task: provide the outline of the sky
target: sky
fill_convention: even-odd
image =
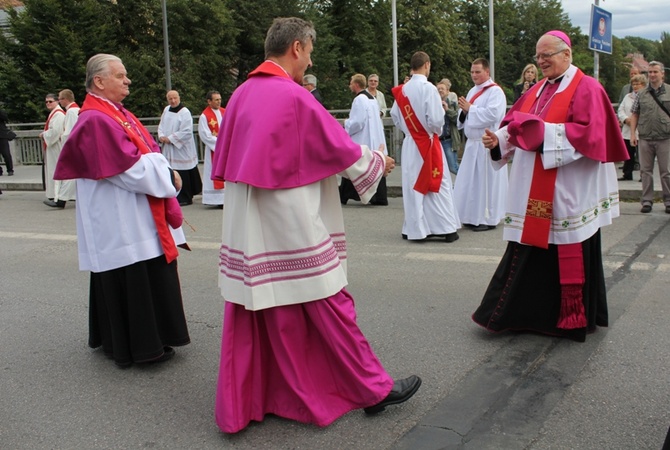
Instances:
[[[598,6],[612,14],[613,35],[620,38],[628,36],[636,36],[658,41],[663,31],[670,32],[670,9],[668,0],[600,0]],[[562,0],[563,11],[568,14],[572,24],[581,28],[582,32],[588,36],[589,30],[591,7],[596,1],[580,0]]]

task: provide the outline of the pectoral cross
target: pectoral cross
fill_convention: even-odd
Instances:
[[[209,123],[210,127],[212,127],[212,128],[216,126],[217,125],[217,121],[215,119],[211,119]]]
[[[440,174],[440,172],[437,167],[435,167],[432,172],[433,179],[434,178],[435,178],[439,176]]]
[[[417,127],[413,121],[411,117],[414,115],[411,110],[411,106],[409,105],[405,105],[404,108],[406,115],[403,117],[411,124],[415,131],[415,132],[419,132],[418,128]]]

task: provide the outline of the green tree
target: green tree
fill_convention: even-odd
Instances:
[[[29,121],[41,121],[46,115],[43,102],[45,93],[71,88],[80,102],[84,95],[85,66],[88,58],[97,53],[110,53],[118,55],[122,59],[132,81],[131,92],[125,103],[139,116],[158,116],[165,104],[165,80],[161,0],[136,1],[122,0],[113,3],[101,0],[26,0],[24,10],[20,13],[10,11],[9,34],[0,37],[0,53],[4,62],[0,67],[0,97],[14,120]],[[185,102],[196,109],[204,103],[204,92],[213,88],[230,92],[236,84],[230,75],[236,30],[232,25],[232,16],[225,0],[169,0],[167,5],[170,34],[170,59],[175,88],[182,91]]]

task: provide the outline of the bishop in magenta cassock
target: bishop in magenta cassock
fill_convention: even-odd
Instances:
[[[225,301],[221,356],[215,408],[217,425],[226,433],[234,433],[269,414],[320,426],[328,425],[347,412],[364,407],[368,415],[379,412],[389,405],[404,402],[418,390],[421,380],[416,376],[394,381],[384,369],[358,327],[353,299],[346,289],[346,241],[336,176],[341,173],[352,181],[363,203],[369,202],[382,176],[393,168],[394,160],[353,141],[339,124],[301,84],[306,69],[311,65],[311,54],[316,34],[311,23],[297,18],[281,18],[274,21],[265,40],[266,59],[232,95],[217,142],[213,177],[226,183],[226,197],[219,267],[219,285]]]
[[[494,133],[488,130],[482,139],[498,169],[507,170],[507,163],[513,156],[503,238],[509,241],[506,252],[473,318],[475,322],[491,331],[527,330],[584,341],[587,334],[609,324],[601,249],[600,228],[610,224],[619,214],[619,198],[616,172],[613,163],[628,158],[616,116],[602,85],[572,65],[571,40],[562,31],[550,31],[540,38],[536,47],[538,64],[545,78],[518,100],[502,122],[503,127]]]

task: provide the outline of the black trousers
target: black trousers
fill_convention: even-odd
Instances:
[[[630,140],[624,139],[625,144],[628,151],[629,156],[628,160],[624,162],[623,167],[623,178],[627,179],[632,180],[633,176],[632,176],[635,164],[636,157],[637,151],[637,147],[632,147]]]
[[[0,139],[0,154],[2,157],[6,166],[8,174],[9,173],[13,172],[13,162],[10,150],[9,143],[8,139]],[[2,174],[2,169],[0,166],[0,174]]]

